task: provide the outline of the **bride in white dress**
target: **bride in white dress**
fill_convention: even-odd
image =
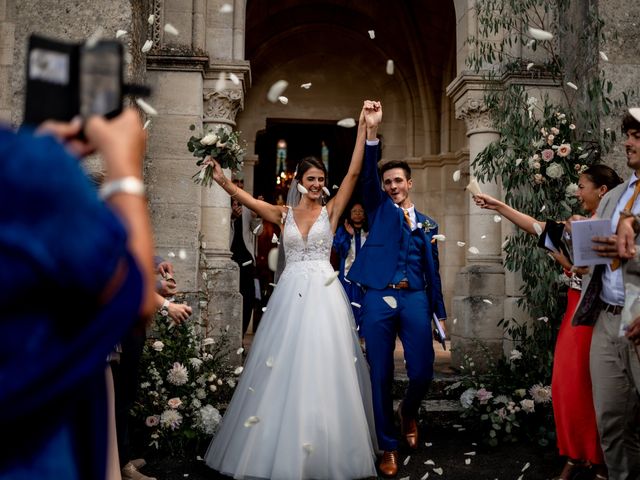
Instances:
[[[353,191],[362,164],[367,119],[380,118],[382,113],[379,102],[365,101],[358,128],[358,135],[349,170],[334,198],[322,206],[323,190],[326,175],[322,161],[306,158],[298,166],[296,178],[301,186],[302,197],[296,208],[275,206],[255,199],[248,193],[237,189],[225,178],[218,164],[214,164],[214,178],[227,192],[268,221],[284,224],[281,240],[284,244],[286,263],[263,316],[234,395],[220,426],[206,453],[206,464],[215,470],[238,479],[359,479],[377,476],[374,462],[377,449],[367,365],[360,348],[348,299],[329,262],[332,239],[340,217]]]

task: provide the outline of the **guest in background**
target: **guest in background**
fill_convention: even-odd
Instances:
[[[362,288],[359,284],[349,281],[346,277],[362,246],[366,241],[368,230],[366,215],[362,204],[357,202],[351,208],[349,214],[349,218],[345,219],[344,224],[338,228],[334,237],[333,246],[339,257],[339,278],[351,303],[353,313],[356,325],[359,332],[361,323],[361,304],[364,293]]]

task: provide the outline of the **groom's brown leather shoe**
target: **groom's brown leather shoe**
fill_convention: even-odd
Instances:
[[[418,432],[417,423],[415,419],[411,418],[405,418],[402,413],[402,402],[398,406],[397,414],[400,420],[401,428],[401,432],[404,437],[409,448],[414,450],[418,448]]]
[[[398,451],[384,451],[382,457],[380,461],[379,468],[380,473],[385,477],[395,477],[398,472]]]

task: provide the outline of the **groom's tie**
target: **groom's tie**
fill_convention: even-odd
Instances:
[[[412,227],[412,223],[409,214],[408,210],[403,208],[404,218],[411,230]]]

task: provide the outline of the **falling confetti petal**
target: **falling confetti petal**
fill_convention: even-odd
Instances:
[[[577,84],[576,86],[574,83],[570,82],[566,82],[566,85],[571,88],[575,90],[578,90]]]
[[[274,361],[273,357],[269,356],[265,362],[265,363],[268,368],[272,368],[273,366]]]
[[[323,186],[322,189],[326,196],[330,196],[331,194],[331,193],[327,187],[325,186]]]
[[[115,36],[116,39],[121,38],[123,36],[127,35],[128,32],[125,30],[120,30],[122,29],[118,30],[117,29]]]
[[[311,88],[312,84],[312,83],[308,82],[310,83],[305,83],[300,85],[301,88],[306,89],[307,89],[307,90]]]
[[[324,284],[326,286],[328,286],[332,284],[338,276],[339,275],[339,271],[334,271],[333,273],[328,276]]]
[[[386,296],[382,298],[391,308],[395,309],[397,306],[397,302],[395,298],[391,296]]]
[[[368,32],[370,39],[375,39],[375,31],[373,30],[368,30]]]
[[[471,456],[475,456],[476,454],[476,452],[475,451],[472,451],[464,453],[464,455]]]
[[[519,158],[515,160],[515,164],[516,166],[520,165],[521,161],[522,163],[522,158]]]
[[[361,304],[360,304],[356,302],[351,302],[351,305],[357,308],[361,308]]]
[[[279,102],[284,105],[287,105],[289,101],[288,97],[284,96],[279,96],[278,99]]]
[[[429,472],[426,473],[422,476],[420,480],[424,480],[428,479],[429,475]]]
[[[243,367],[241,366],[239,367],[237,367],[234,372],[235,375],[240,375],[243,371]]]
[[[139,98],[136,98],[136,102],[139,107],[148,115],[152,115],[153,116],[158,115],[158,111],[149,104],[143,100]]]
[[[427,447],[431,447],[432,445],[432,443],[430,442],[425,442],[425,446]]]
[[[248,428],[253,426],[260,422],[260,421],[259,417],[255,416],[251,416],[244,422],[244,426]]]
[[[491,305],[493,304],[491,300],[487,299],[483,299],[483,302],[488,304]]]
[[[484,239],[488,236],[487,235],[483,235],[479,238]]]
[[[453,180],[454,182],[458,182],[460,180],[461,174],[460,170],[456,170],[453,174]]]
[[[164,31],[169,34],[172,35],[176,36],[179,35],[179,32],[172,24],[168,23],[164,25]]]
[[[229,13],[233,12],[233,7],[231,4],[227,3],[226,3],[224,4],[223,4],[219,11],[221,13]]]
[[[609,61],[607,54],[603,51],[600,51],[599,54],[600,58],[604,61]]]
[[[242,347],[241,347],[235,352],[239,355],[243,353],[244,352],[244,348]]]
[[[537,235],[540,236],[543,232],[543,230],[540,224],[534,222],[533,224],[533,228]]]
[[[457,322],[457,318],[454,318],[453,321],[454,326]]]
[[[528,41],[526,45],[527,48],[533,47],[531,46],[534,44],[535,40],[531,39],[533,40]]]
[[[427,465],[435,465],[435,462],[434,461],[429,459],[430,460],[425,461],[424,464]]]
[[[389,75],[393,75],[394,73],[394,64],[393,60],[389,59],[387,62],[386,67],[386,73]]]
[[[509,242],[508,238],[507,240],[504,241],[501,246],[501,249],[505,249]]]
[[[238,85],[241,83],[239,78],[236,74],[232,73],[229,73],[229,78],[234,85]]]
[[[267,98],[271,103],[275,103],[279,99],[277,98],[281,96],[288,86],[288,82],[284,80],[278,80],[270,87],[267,94]]]
[[[267,307],[263,307],[262,310],[262,312],[266,312],[267,311]]]
[[[540,212],[542,212],[546,209],[546,205],[543,205],[540,210]]]
[[[339,188],[335,183],[332,187],[332,189],[339,189]]]
[[[155,20],[155,15],[153,14],[151,14],[149,15],[147,20],[149,24],[153,24]]]
[[[408,476],[400,478],[400,480],[410,480],[410,476]]]
[[[465,460],[465,464],[468,465],[472,464],[471,463],[471,459],[470,458],[466,458]]]
[[[221,72],[219,76],[214,85],[214,90],[219,92],[225,90],[226,86],[226,74],[225,72]]]
[[[479,254],[479,251],[477,247],[472,246],[472,247],[469,248],[468,251],[473,254]]]
[[[274,233],[272,237],[271,242],[275,244],[276,243],[278,243],[278,236]]]
[[[180,249],[178,253],[178,255],[179,259],[184,260],[187,258],[186,250],[184,249]]]
[[[142,53],[146,53],[150,51],[153,45],[153,41],[151,40],[146,40],[146,41],[141,49]]]
[[[521,472],[525,472],[530,466],[530,464],[528,461],[523,467],[521,470]]]
[[[457,244],[458,247],[464,247],[466,244],[466,242],[458,241]]]
[[[521,475],[516,479],[519,480],[523,480],[524,476],[522,475]]]
[[[536,40],[541,41],[545,41],[552,40],[554,36],[553,34],[544,30],[538,29],[537,28],[529,27],[528,30],[530,36]]]
[[[147,130],[151,123],[151,120],[147,119],[149,120],[146,120],[143,126],[143,130]]]
[[[434,473],[435,473],[441,476],[443,473],[443,469],[439,467],[438,468],[434,468],[432,469]]]
[[[167,256],[171,258],[174,258],[175,257],[175,253],[173,252],[168,252]]]
[[[435,236],[434,234],[432,238],[436,240],[436,241],[443,242],[446,240],[446,236],[441,234],[436,234]]]
[[[345,128],[352,128],[356,126],[356,121],[352,118],[346,118],[339,120],[337,123],[338,126]]]
[[[403,462],[404,467],[405,466],[408,465],[409,462],[411,458],[410,454],[409,456],[407,456]]]
[[[526,70],[530,70],[534,65],[534,64],[535,63],[531,62],[527,64],[526,69]]]
[[[503,218],[499,215],[494,215],[493,219],[495,223],[500,223],[502,219]]]
[[[254,262],[251,260],[249,260],[244,262],[243,261],[242,266],[248,266],[252,264]]]
[[[304,186],[299,183],[297,183],[297,188],[298,192],[302,194],[303,195],[308,194],[308,190]]]
[[[309,443],[304,443],[302,447],[304,451],[308,454],[312,453],[313,449],[312,445]]]
[[[263,225],[259,225],[254,229],[253,229],[252,233],[255,235],[257,235],[260,230],[261,230],[262,226]]]

